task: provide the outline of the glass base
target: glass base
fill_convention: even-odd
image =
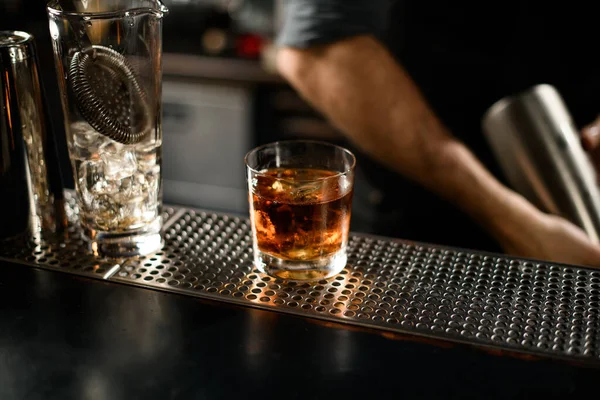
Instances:
[[[332,277],[340,273],[346,265],[347,261],[346,249],[343,249],[331,255],[317,260],[301,261],[284,260],[258,250],[254,250],[254,255],[255,266],[262,272],[269,275],[286,280],[297,281],[316,281]]]
[[[155,252],[161,249],[164,243],[161,233],[162,223],[162,218],[158,218],[153,222],[136,231],[124,233],[105,232],[84,228],[84,235],[88,242],[90,250],[97,256],[111,258],[120,258],[140,256],[144,256]]]

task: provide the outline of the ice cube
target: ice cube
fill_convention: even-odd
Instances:
[[[293,196],[296,201],[307,202],[318,202],[321,198],[323,190],[323,184],[320,182],[313,182],[309,183],[304,183],[297,185],[294,189]]]
[[[145,196],[143,207],[144,220],[151,221],[157,216],[158,210],[158,205],[160,186],[160,165],[155,165],[151,170],[147,170],[144,176],[145,180],[144,192]]]
[[[162,143],[162,139],[161,135],[157,135],[155,130],[151,130],[145,137],[141,142],[137,143],[135,147],[138,159],[144,159],[151,158],[156,155],[156,150],[160,147]]]
[[[144,175],[140,173],[135,173],[128,177],[124,178],[120,181],[120,187],[118,195],[119,200],[123,202],[133,202],[131,201],[141,202],[145,195],[145,191],[146,183]]]
[[[76,122],[71,125],[71,131],[75,144],[81,147],[87,147],[94,146],[99,147],[102,143],[104,136],[99,133],[91,127],[88,123],[84,122]]]
[[[134,199],[128,199],[130,200],[119,204],[121,205],[118,210],[118,216],[121,221],[131,221],[125,225],[135,224],[136,221],[140,221],[142,217],[142,211],[143,213],[142,207],[139,201],[135,201]]]
[[[144,176],[145,180],[145,193],[150,197],[157,198],[160,187],[160,166],[156,165],[153,168],[147,171]]]
[[[121,190],[121,181],[108,177],[106,173],[106,165],[103,160],[92,159],[80,163],[78,170],[78,185],[84,205],[90,209],[93,205],[94,199],[101,195],[109,195],[113,196],[118,195]]]
[[[71,125],[71,132],[73,139],[72,154],[75,159],[84,160],[88,160],[97,157],[98,149],[107,143],[111,142],[111,139],[99,133],[86,122],[77,122],[72,124]]]
[[[271,185],[272,195],[281,200],[287,198],[295,192],[296,186],[293,182],[291,182],[284,180],[275,180]]]
[[[276,192],[282,192],[286,190],[286,188],[283,183],[282,181],[275,181],[271,186],[272,190]]]
[[[136,172],[137,168],[136,156],[131,146],[126,146],[113,141],[105,144],[99,148],[99,154],[104,164],[104,173],[107,179],[120,180],[131,176]]]
[[[78,188],[81,194],[81,198],[84,205],[87,209],[91,209],[93,206],[94,199],[99,193],[103,193],[106,188],[104,188],[105,182],[102,162],[98,160],[88,160],[83,162],[79,165],[78,172]]]
[[[275,240],[276,231],[275,227],[270,218],[267,212],[259,210],[255,210],[255,212],[253,215],[255,224],[257,231],[264,239],[274,242]]]
[[[90,213],[93,218],[96,225],[101,229],[109,230],[118,227],[119,223],[119,214],[120,206],[114,203],[113,195],[101,194],[94,198],[93,205]]]
[[[136,154],[136,160],[138,165],[138,169],[144,170],[148,170],[158,165],[157,161],[157,150],[156,148],[149,152],[139,151],[136,145],[135,156]]]

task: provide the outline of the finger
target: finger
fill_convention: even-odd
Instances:
[[[600,147],[595,150],[590,152],[590,157],[589,157],[593,166],[595,172],[596,180],[597,185],[600,187]]]
[[[600,144],[600,126],[596,125],[591,125],[586,127],[582,131],[582,144],[585,150],[590,151],[597,148]]]
[[[600,145],[600,118],[583,128],[581,134],[582,138],[582,144],[585,150],[589,151],[598,148]]]
[[[588,250],[588,253],[584,260],[583,259],[582,265],[588,266],[594,268],[600,268],[600,249],[599,249],[597,244],[592,244]]]
[[[600,183],[600,143],[597,143],[595,148],[594,148],[587,150],[588,155],[591,162],[597,174],[596,175],[599,185]]]

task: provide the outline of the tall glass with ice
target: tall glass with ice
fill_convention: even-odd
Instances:
[[[286,280],[316,280],[328,278],[339,273],[347,263],[346,249],[348,241],[354,180],[355,158],[351,152],[341,147],[318,141],[292,140],[264,145],[249,152],[246,156],[247,173],[249,193],[251,225],[253,234],[254,258],[256,267],[263,272]]]
[[[162,19],[167,10],[159,0],[54,0],[49,3],[47,9],[63,108],[70,157],[73,169],[81,223],[92,250],[99,255],[114,257],[142,255],[156,251],[162,246],[161,229],[162,186],[161,181],[161,87]]]

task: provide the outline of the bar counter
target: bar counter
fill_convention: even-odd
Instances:
[[[600,271],[564,265],[555,265],[398,240],[352,235],[349,264],[342,274],[330,280],[308,284],[292,284],[261,275],[250,265],[246,218],[188,209],[165,207],[165,249],[142,260],[98,261],[83,252],[76,226],[71,227],[67,239],[20,248],[11,240],[0,243],[0,399],[167,399],[261,397],[284,397],[289,399],[378,398],[554,398],[598,391],[600,341],[597,298]],[[77,212],[71,200],[70,216],[73,222]]]

